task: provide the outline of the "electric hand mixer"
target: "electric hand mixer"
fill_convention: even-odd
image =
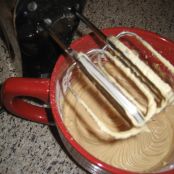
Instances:
[[[91,50],[89,54],[82,53],[66,47],[60,40],[52,30],[52,29],[45,24],[43,26],[48,32],[48,33],[53,39],[64,51],[67,55],[73,59],[83,72],[89,79],[93,84],[94,82],[96,86],[108,101],[112,104],[114,108],[118,108],[124,117],[125,120],[129,122],[133,127],[129,130],[121,132],[114,132],[109,129],[93,112],[78,95],[78,94],[71,90],[72,94],[76,97],[77,101],[84,107],[96,123],[101,130],[116,139],[124,139],[135,135],[139,133],[146,127],[146,123],[151,120],[154,115],[162,111],[168,105],[173,103],[174,99],[174,94],[172,89],[168,83],[163,80],[145,63],[141,60],[137,54],[122,42],[121,42],[120,38],[126,35],[132,36],[135,38],[157,58],[168,69],[172,72],[174,72],[174,69],[172,65],[148,43],[135,33],[127,32],[123,32],[116,36],[107,37],[93,24],[85,17],[76,11],[74,11],[77,17],[87,25],[106,45],[103,49]],[[100,59],[97,61],[98,65],[92,62],[90,56],[94,53],[100,55],[104,55],[110,61],[119,66],[122,71],[138,86],[139,86],[146,97],[148,102],[147,107],[141,105],[141,104],[134,100],[134,97],[129,93],[121,86],[115,82],[113,77],[109,75],[107,71],[103,67]]]

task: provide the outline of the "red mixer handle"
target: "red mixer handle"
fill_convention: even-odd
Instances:
[[[8,79],[4,82],[4,83],[2,87],[1,94],[1,101],[3,105],[9,112],[13,113],[13,114],[28,120],[41,123],[48,124],[48,119],[46,111],[44,107],[34,105],[34,104],[29,103],[21,97],[32,97],[40,100],[46,104],[48,104],[49,98],[49,89],[50,81],[49,79],[45,79],[25,78],[13,77]]]

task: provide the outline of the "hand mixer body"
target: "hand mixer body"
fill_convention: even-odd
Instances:
[[[32,1],[30,0],[19,0],[16,6],[15,16],[14,21],[18,40],[22,56],[23,75],[27,77],[41,77],[39,76],[45,77],[50,75],[54,66],[58,56],[62,53],[62,50],[54,43],[43,29],[38,25],[40,21],[45,21],[47,24],[52,25],[53,29],[62,41],[67,47],[71,43],[74,33],[79,23],[79,19],[74,15],[69,13],[68,8],[75,6],[82,12],[86,2],[85,0],[55,0],[57,1],[39,0]]]

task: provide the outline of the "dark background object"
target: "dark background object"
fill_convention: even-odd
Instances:
[[[44,30],[40,27],[39,23],[43,21],[49,25],[52,25],[53,29],[64,44],[69,45],[71,42],[75,31],[79,23],[78,18],[67,9],[77,7],[81,13],[85,4],[85,0],[33,0],[35,1],[28,0],[24,0],[26,1],[21,0],[18,5],[16,11],[16,27],[19,44],[21,49],[23,66],[23,75],[27,77],[42,77],[49,76],[53,68],[58,56],[62,53],[61,49],[56,45]]]

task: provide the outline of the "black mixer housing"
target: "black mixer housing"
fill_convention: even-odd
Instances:
[[[54,42],[47,33],[39,24],[43,21],[52,26],[54,31],[64,44],[68,46],[71,42],[75,31],[77,28],[79,23],[79,19],[75,15],[71,13],[69,9],[74,7],[82,12],[85,5],[85,0],[33,0],[35,1],[27,0],[20,0],[17,6],[16,10],[16,14],[15,23],[16,27],[17,37],[21,51],[22,57],[22,61],[23,75],[27,77],[48,77],[52,70],[58,57],[62,52],[62,51]]]

